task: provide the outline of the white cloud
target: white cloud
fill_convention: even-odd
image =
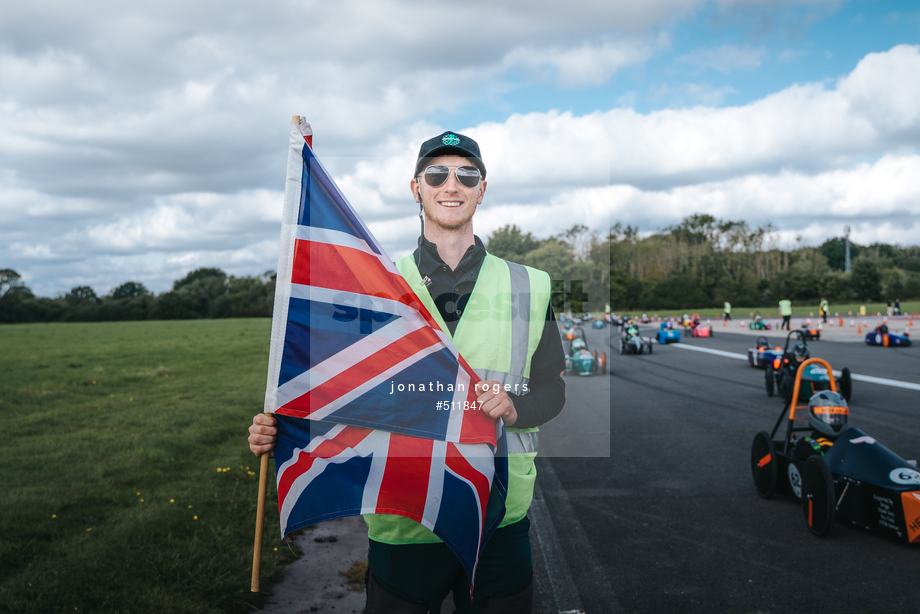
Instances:
[[[678,57],[677,61],[701,68],[712,69],[727,75],[737,69],[746,70],[754,69],[760,66],[763,57],[765,53],[764,49],[754,49],[729,45],[724,45],[717,48],[707,49],[699,49],[687,54]]]
[[[563,8],[518,0],[504,4],[477,0],[448,12],[437,4],[405,1],[325,3],[309,0],[286,3],[207,2],[105,3],[87,7],[42,0],[5,6],[0,34],[0,265],[18,269],[36,292],[47,296],[81,283],[103,289],[133,278],[160,292],[195,266],[218,266],[235,274],[257,273],[274,266],[289,115],[304,112],[317,129],[315,148],[360,213],[395,257],[414,247],[418,219],[406,186],[420,141],[449,127],[479,139],[489,171],[489,192],[476,223],[483,234],[508,222],[528,222],[542,235],[584,219],[600,225],[600,205],[649,229],[676,215],[660,196],[702,186],[721,186],[725,200],[756,192],[773,177],[789,177],[813,203],[863,215],[860,199],[875,203],[887,192],[879,173],[910,157],[920,141],[920,52],[909,45],[870,55],[838,82],[795,85],[744,106],[719,108],[734,90],[700,83],[671,86],[692,108],[637,112],[634,94],[598,104],[599,112],[581,115],[529,105],[540,112],[514,113],[494,122],[459,119],[489,96],[518,87],[508,74],[536,76],[579,89],[608,81],[626,66],[639,66],[663,52],[674,23],[709,3],[704,0],[652,0],[642,3],[570,2]],[[724,47],[688,55],[689,65],[731,72],[754,66],[765,57],[759,49]],[[833,171],[852,178],[849,201],[817,181]],[[631,199],[632,207],[612,208],[618,200],[577,202],[580,197],[605,191]],[[723,7],[768,6],[764,0],[723,0]],[[860,163],[887,155],[859,175]],[[695,212],[692,201],[682,200],[678,209]],[[715,191],[697,194],[717,203]]]
[[[522,68],[526,71],[539,73],[546,68],[551,68],[562,87],[598,86],[607,82],[615,72],[627,66],[640,64],[648,60],[656,50],[668,44],[667,36],[662,35],[656,40],[639,40],[593,43],[585,43],[577,47],[538,47],[530,45],[515,48],[506,54],[503,63],[508,68]]]

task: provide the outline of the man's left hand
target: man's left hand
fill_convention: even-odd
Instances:
[[[512,426],[516,421],[518,416],[512,400],[498,381],[488,380],[476,384],[477,401],[480,405],[481,410],[494,419],[501,418],[506,426]]]

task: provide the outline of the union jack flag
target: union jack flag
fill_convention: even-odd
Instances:
[[[507,484],[507,464],[503,426],[480,411],[463,409],[475,406],[477,377],[341,193],[312,151],[312,129],[296,116],[292,125],[265,408],[279,420],[275,459],[282,537],[304,526],[340,516],[383,513],[410,517],[434,532],[458,556],[472,582],[480,551],[501,520]]]

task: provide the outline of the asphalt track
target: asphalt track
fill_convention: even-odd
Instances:
[[[762,372],[735,358],[656,344],[652,355],[620,356],[616,329],[588,330],[589,347],[608,353],[609,376],[567,377],[567,405],[561,416],[541,429],[537,490],[531,512],[535,570],[535,612],[712,613],[864,613],[920,612],[920,546],[909,546],[837,523],[827,539],[809,534],[800,506],[781,497],[763,501],[754,490],[749,462],[751,442],[758,431],[770,431],[782,408],[781,400],[766,396]],[[906,459],[920,459],[920,391],[854,380],[850,421]],[[848,365],[854,374],[920,384],[920,350],[868,347],[861,343],[809,342],[812,356],[825,358],[836,370]],[[712,339],[683,339],[692,346],[745,355],[755,338],[717,330]],[[768,336],[776,345],[781,337]]]

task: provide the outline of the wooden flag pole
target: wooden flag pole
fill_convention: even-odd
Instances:
[[[261,455],[260,460],[260,473],[256,523],[254,545],[251,585],[251,592],[255,593],[259,592],[259,581],[263,533],[266,492],[268,469],[270,453],[266,452]]]

